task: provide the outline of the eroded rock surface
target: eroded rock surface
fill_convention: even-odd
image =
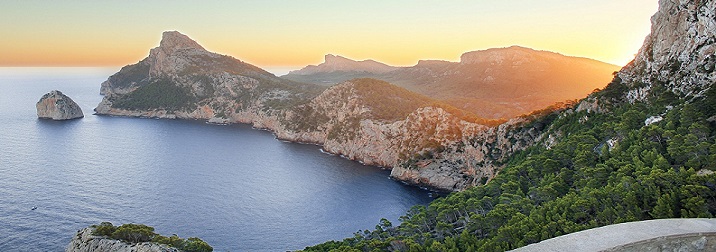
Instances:
[[[42,96],[43,97],[36,103],[37,114],[38,118],[57,120],[68,120],[85,117],[79,105],[70,98],[58,90],[54,90]]]
[[[133,244],[105,237],[92,235],[94,228],[85,228],[78,231],[67,246],[65,250],[67,252],[181,252],[175,248],[172,248],[165,245],[149,242]]]

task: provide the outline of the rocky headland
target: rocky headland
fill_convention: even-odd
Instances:
[[[101,85],[101,93],[106,96],[95,109],[96,114],[139,117],[206,120],[212,123],[244,123],[272,131],[279,139],[323,145],[325,151],[367,164],[392,169],[391,177],[408,183],[440,190],[456,191],[489,181],[502,166],[501,161],[510,154],[528,147],[544,137],[544,128],[530,121],[555,113],[565,106],[554,107],[537,114],[527,115],[510,120],[487,120],[452,105],[379,80],[365,78],[349,80],[327,88],[322,86],[291,81],[277,77],[259,68],[231,57],[210,52],[186,36],[176,31],[163,33],[160,46],[151,50],[149,56],[138,63],[124,67]]]
[[[79,105],[69,97],[57,90],[54,90],[42,96],[40,100],[36,104],[37,114],[38,118],[44,119],[61,120],[67,120],[85,117]]]

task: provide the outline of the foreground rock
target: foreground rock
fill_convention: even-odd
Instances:
[[[36,103],[37,114],[38,118],[57,120],[68,120],[85,117],[79,105],[70,98],[58,90],[54,90],[42,96],[42,98]]]
[[[85,228],[78,231],[66,248],[65,252],[144,252],[179,252],[179,250],[175,248],[171,248],[165,245],[155,243],[147,242],[132,244],[118,240],[111,239],[106,237],[92,235],[94,228]]]

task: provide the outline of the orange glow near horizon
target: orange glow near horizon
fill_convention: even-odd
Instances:
[[[137,2],[50,2],[29,0],[0,3],[0,66],[121,66],[134,63],[147,56],[150,48],[157,47],[163,30],[177,30],[191,37],[210,51],[229,55],[261,67],[299,67],[322,62],[325,54],[331,53],[358,60],[371,59],[395,66],[413,66],[421,59],[436,59],[458,61],[461,54],[470,51],[516,45],[594,59],[623,66],[636,54],[649,30],[649,18],[657,9],[657,0],[616,1],[552,0],[541,1],[517,0],[504,3],[459,0],[447,2],[409,1],[369,1],[358,3],[329,2],[316,0],[298,3],[275,1],[262,1],[246,3],[210,3],[199,6],[189,1],[176,1],[168,6],[164,1],[147,3]]]

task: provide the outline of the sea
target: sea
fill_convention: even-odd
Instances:
[[[201,121],[117,117],[93,115],[93,108],[101,101],[100,84],[119,68],[0,68],[0,251],[63,251],[77,231],[85,227],[107,221],[114,224],[139,223],[154,227],[156,232],[167,236],[176,234],[183,238],[199,237],[214,247],[214,251],[279,251],[296,250],[327,241],[352,237],[358,230],[373,229],[383,217],[398,225],[398,218],[414,205],[427,205],[433,198],[430,192],[391,180],[387,171],[322,152],[320,146],[278,141],[271,132],[254,129],[249,125],[214,125]],[[82,107],[85,118],[67,121],[37,119],[35,103],[50,90],[59,90],[70,97]]]

